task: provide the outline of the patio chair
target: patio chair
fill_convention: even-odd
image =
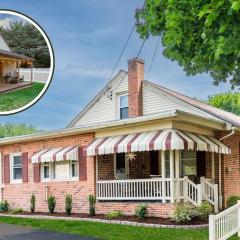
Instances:
[[[14,83],[12,84],[17,83],[18,83],[20,79],[19,76],[19,74],[15,71],[13,76],[12,77],[10,72],[10,79],[9,83]]]

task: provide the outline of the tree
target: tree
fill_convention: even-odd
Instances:
[[[163,47],[163,52],[164,56],[173,61],[177,61],[180,66],[182,66],[187,75],[194,75],[206,72],[212,76],[215,86],[222,82],[230,81],[232,88],[240,86],[240,1],[239,0],[146,0],[143,8],[136,11],[136,17],[137,31],[142,39],[151,36],[160,36]]]
[[[41,33],[31,24],[27,23],[20,22],[16,21],[18,22],[11,22],[9,26],[9,27],[6,28],[0,27],[0,32],[8,44],[12,51],[35,59],[36,60],[34,63],[35,67],[49,68],[50,66],[50,59],[49,50],[45,40]]]
[[[229,92],[227,93],[223,93],[211,96],[208,97],[208,104],[212,105],[213,106],[235,114],[240,116],[240,93],[233,93]]]
[[[5,124],[0,124],[0,138],[8,137],[17,136],[34,133],[39,132],[39,130],[35,127],[31,125],[29,125],[22,123],[17,123],[19,124],[13,123],[7,123]]]

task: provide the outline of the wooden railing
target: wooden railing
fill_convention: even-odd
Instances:
[[[237,204],[216,215],[210,215],[209,218],[209,240],[224,240],[229,238],[235,234],[240,232],[240,200]]]
[[[152,178],[154,179],[137,179],[121,180],[101,181],[97,181],[97,199],[100,200],[164,200],[170,200],[170,179]]]
[[[215,214],[216,213],[217,213],[219,209],[218,189],[218,185],[216,184],[211,183],[210,181],[205,178],[201,178],[202,189],[203,193],[203,200],[205,200],[211,203],[214,207]]]
[[[164,203],[164,202],[169,201],[173,202],[175,201],[186,200],[197,206],[201,204],[203,199],[213,204],[217,213],[218,207],[217,185],[212,183],[202,177],[201,184],[196,184],[190,180],[186,177],[182,178],[174,179],[174,187],[173,196],[171,196],[171,179],[169,178],[161,179],[163,178],[141,179],[113,180],[105,180],[97,181],[97,199],[100,200],[160,200]]]

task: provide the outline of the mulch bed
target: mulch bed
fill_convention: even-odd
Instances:
[[[148,217],[144,219],[141,219],[136,216],[124,216],[112,218],[108,218],[103,214],[98,214],[92,217],[91,218],[88,214],[78,213],[72,213],[70,216],[65,213],[57,213],[51,214],[44,212],[37,212],[33,213],[29,212],[24,212],[16,214],[19,215],[33,215],[31,216],[38,215],[48,216],[61,217],[65,217],[84,218],[103,219],[106,220],[112,220],[127,221],[141,223],[155,224],[166,225],[198,225],[205,224],[209,223],[198,218],[193,218],[192,221],[185,224],[179,224],[169,218],[153,217]]]

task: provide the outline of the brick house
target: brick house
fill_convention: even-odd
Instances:
[[[65,194],[73,194],[73,212],[88,213],[88,194],[96,194],[97,201],[96,205],[97,213],[106,213],[113,210],[121,210],[126,214],[134,214],[135,207],[142,202],[148,202],[150,215],[167,217],[171,214],[174,202],[182,200],[188,201],[197,206],[205,200],[213,204],[216,212],[224,208],[227,197],[234,194],[240,194],[240,118],[230,113],[209,106],[203,103],[153,83],[144,80],[144,60],[134,58],[128,61],[128,72],[120,71],[88,105],[63,129],[21,136],[0,139],[0,185],[1,189],[0,200],[8,200],[13,208],[20,207],[29,211],[31,194],[36,194],[36,211],[47,211],[47,196],[55,195],[57,200],[56,211],[64,211]]]

